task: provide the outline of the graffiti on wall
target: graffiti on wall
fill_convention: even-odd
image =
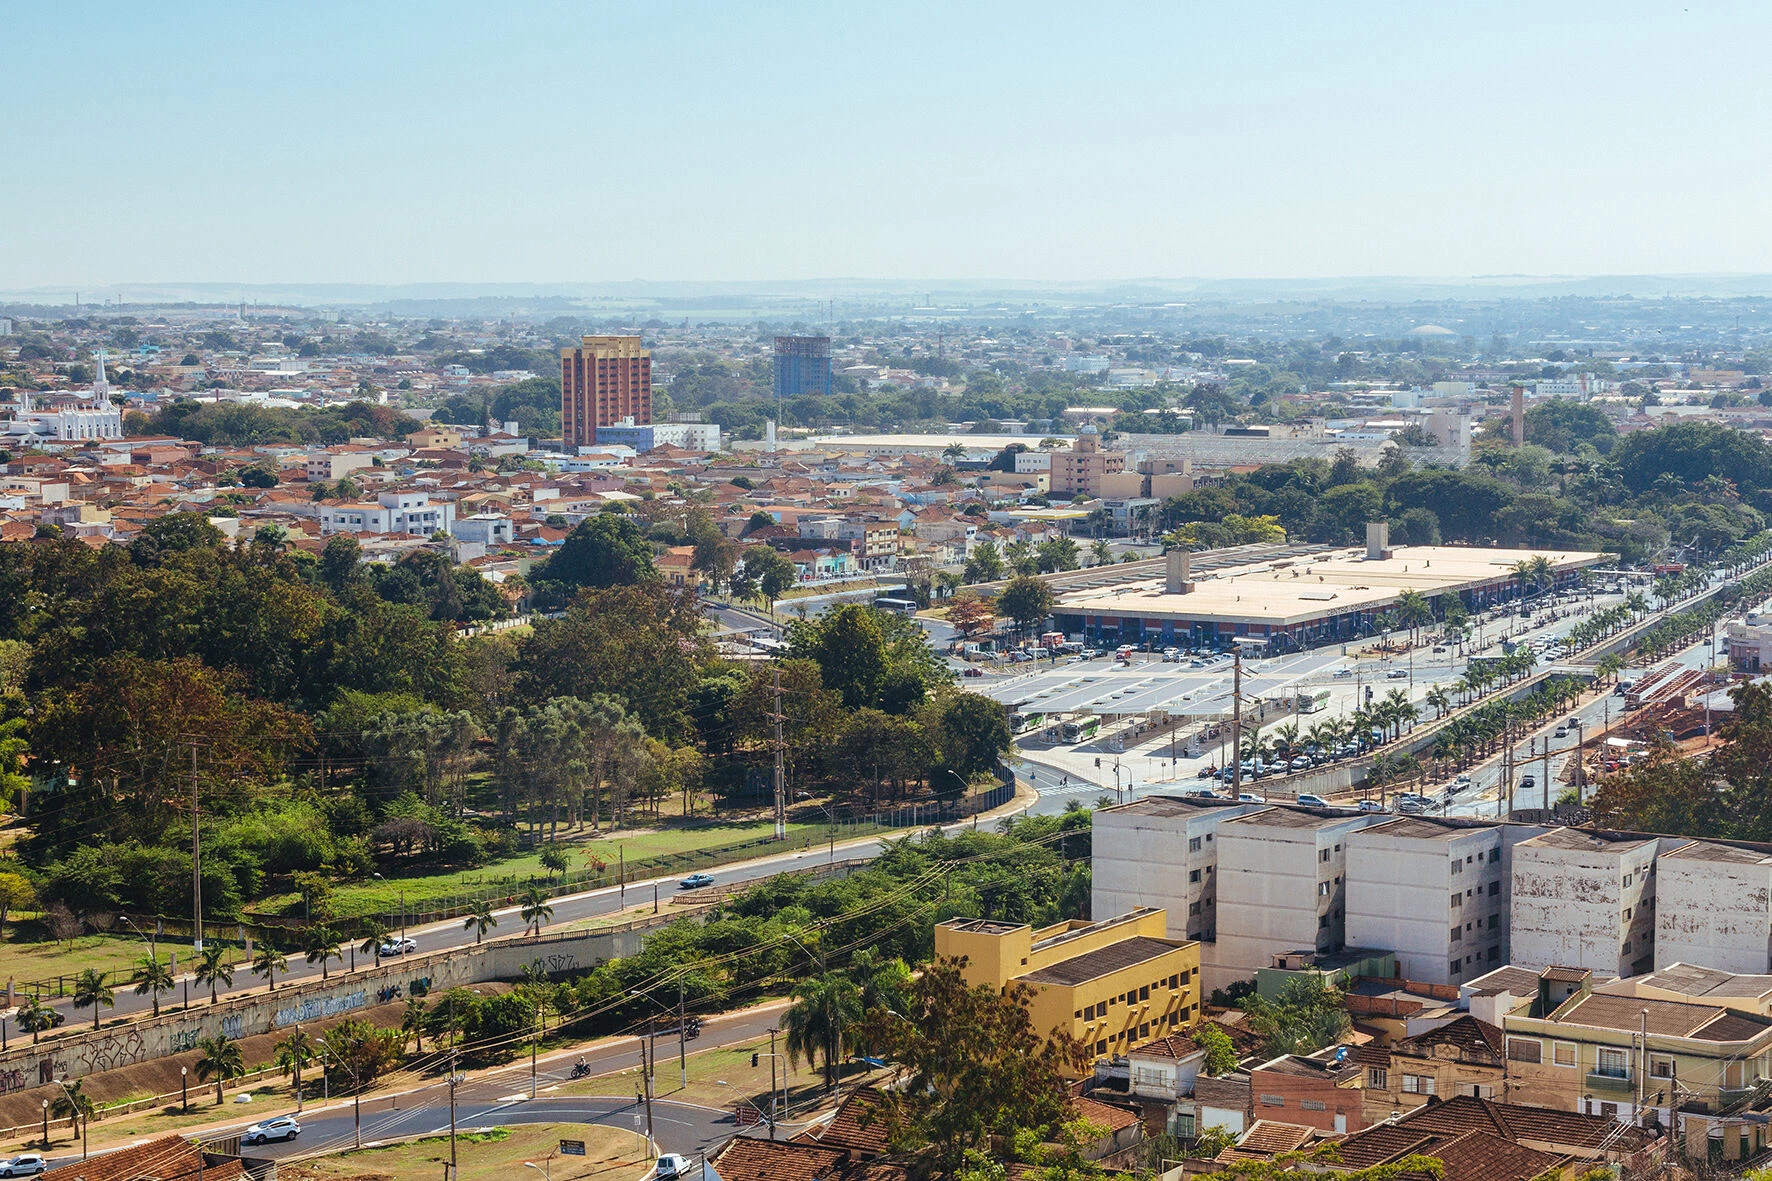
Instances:
[[[171,1038],[171,1053],[175,1054],[184,1052],[195,1048],[202,1035],[201,1028],[194,1027],[176,1031]]]
[[[74,1052],[79,1074],[108,1070],[142,1061],[148,1057],[146,1044],[139,1030],[133,1030],[86,1041],[75,1048]]]
[[[10,1069],[0,1069],[0,1096],[15,1091],[27,1089],[24,1073],[20,1069],[14,1068]]]
[[[224,1016],[221,1022],[221,1033],[223,1037],[236,1040],[242,1037],[243,1023],[243,1017],[239,1014]]]
[[[533,970],[550,975],[560,974],[577,970],[577,956],[571,953],[557,953],[538,957],[528,966]]]
[[[281,1026],[299,1022],[316,1020],[364,1007],[369,999],[365,990],[338,997],[307,999],[298,1004],[277,1011],[273,1021],[274,1026]]]

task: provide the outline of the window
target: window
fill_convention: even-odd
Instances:
[[[1611,1102],[1602,1102],[1600,1105],[1600,1114],[1603,1118],[1612,1119],[1616,1119],[1618,1114],[1618,1104]]]
[[[1145,1022],[1140,1025],[1137,1036],[1141,1039],[1149,1038],[1150,1029],[1150,1022]]]
[[[1081,1009],[1074,1011],[1074,1019],[1079,1020],[1083,1019],[1083,1012]]]
[[[1200,915],[1202,908],[1202,903],[1197,901],[1189,904],[1188,915]]]
[[[1455,859],[1451,862],[1450,872],[1454,874],[1458,874],[1462,872],[1463,862]]]
[[[1628,923],[1632,917],[1632,908],[1627,907],[1622,910],[1622,917],[1621,921]]]
[[[1168,979],[1168,988],[1173,990],[1179,987],[1181,978],[1179,974],[1172,974]]]
[[[1101,1055],[1107,1053],[1107,1042],[1104,1040],[1098,1040],[1096,1044],[1095,1051],[1096,1055]]]
[[[1628,1052],[1622,1049],[1608,1048],[1600,1048],[1597,1053],[1596,1067],[1594,1073],[1603,1077],[1623,1079],[1629,1077],[1629,1061]]]
[[[1435,1078],[1430,1075],[1423,1075],[1404,1073],[1402,1077],[1402,1092],[1408,1094],[1435,1095]]]
[[[1458,893],[1454,893],[1450,895],[1449,904],[1449,908],[1460,908],[1462,905],[1462,895]]]
[[[1577,1064],[1576,1049],[1574,1044],[1558,1042],[1554,1044],[1553,1057],[1554,1064],[1560,1067],[1573,1067]]]
[[[1496,931],[1499,927],[1499,914],[1491,914],[1488,920],[1488,929]]]
[[[1675,1077],[1675,1064],[1674,1059],[1657,1055],[1651,1058],[1651,1067],[1650,1072],[1653,1077],[1671,1079]]]
[[[1329,918],[1326,914],[1319,917],[1319,929],[1327,929],[1329,926]]]
[[[1387,1068],[1371,1067],[1368,1073],[1368,1081],[1370,1089],[1381,1090],[1388,1090],[1388,1073]]]
[[[1259,1096],[1259,1101],[1263,1106],[1274,1107],[1284,1107],[1285,1101],[1283,1097],[1278,1095],[1264,1093]]]
[[[1140,988],[1138,992],[1138,1000],[1142,1002],[1149,1000],[1150,986],[1147,985]]]
[[[1631,942],[1627,940],[1621,945],[1621,951],[1627,955],[1631,950]]]
[[[1449,968],[1449,973],[1455,975],[1459,973],[1461,966],[1461,960],[1456,959],[1451,961]]]
[[[1203,871],[1196,869],[1189,872],[1189,883],[1200,883]]]
[[[1631,885],[1632,879],[1632,874],[1626,874],[1622,880],[1622,887],[1627,888]]]
[[[1454,943],[1459,943],[1462,939],[1462,928],[1455,926],[1450,929],[1449,942]]]
[[[1301,1110],[1316,1111],[1326,1111],[1326,1104],[1320,1100],[1303,1099],[1299,1102]]]
[[[1540,1063],[1542,1059],[1542,1043],[1536,1039],[1508,1037],[1506,1045],[1506,1053],[1509,1060],[1528,1063]]]
[[[1330,860],[1331,855],[1329,850],[1325,849],[1320,851],[1320,861],[1326,863]]]
[[[1500,950],[1499,945],[1493,945],[1488,950],[1487,957],[1491,962],[1498,961],[1500,957]]]
[[[1488,894],[1493,897],[1499,895],[1500,883],[1497,881],[1489,883]]]
[[[1330,883],[1325,881],[1318,884],[1318,897],[1324,897],[1330,896],[1331,888]]]
[[[1202,845],[1201,837],[1194,837],[1189,840],[1188,846],[1189,852],[1196,852],[1201,851]]]

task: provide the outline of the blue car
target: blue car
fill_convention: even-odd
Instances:
[[[698,872],[688,876],[679,883],[679,889],[696,889],[713,885],[715,880],[712,875],[704,872]]]

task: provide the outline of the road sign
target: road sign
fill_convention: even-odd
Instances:
[[[763,1116],[760,1110],[754,1105],[747,1101],[740,1101],[734,1105],[735,1121],[740,1128],[754,1126],[762,1121]]]
[[[562,1139],[559,1143],[559,1151],[561,1155],[567,1155],[586,1156],[585,1142],[581,1140],[572,1140]]]

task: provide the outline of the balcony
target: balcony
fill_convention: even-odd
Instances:
[[[1630,1072],[1627,1070],[1621,1073],[1605,1073],[1589,1072],[1584,1077],[1584,1090],[1596,1098],[1608,1101],[1629,1100],[1633,1099],[1635,1094],[1635,1084]]]

